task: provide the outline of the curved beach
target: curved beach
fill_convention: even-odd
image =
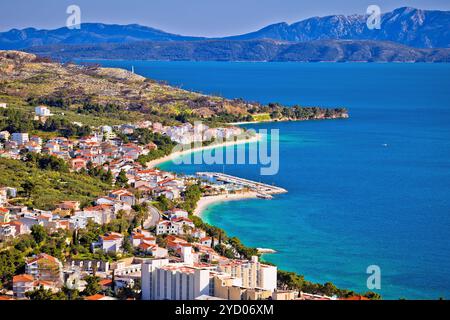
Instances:
[[[245,193],[235,194],[227,194],[214,196],[202,197],[197,204],[197,207],[194,212],[194,215],[199,216],[201,216],[202,212],[207,209],[210,205],[217,203],[229,201],[235,201],[247,199],[256,199],[257,197],[257,193],[255,192],[243,192]]]

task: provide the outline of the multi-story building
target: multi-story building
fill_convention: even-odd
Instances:
[[[29,134],[27,133],[13,133],[11,137],[11,140],[15,142],[19,145],[23,145],[27,143],[29,140]]]
[[[33,276],[37,280],[41,280],[51,282],[57,284],[62,283],[62,265],[60,261],[56,258],[44,253],[39,254],[26,260],[26,274]]]
[[[97,243],[93,243],[92,246],[93,250],[96,248],[100,248],[102,251],[107,252],[113,252],[117,253],[122,251],[122,246],[124,238],[125,237],[121,234],[113,232],[109,233],[99,237],[99,241]]]
[[[233,277],[242,279],[242,286],[246,288],[258,288],[270,291],[275,291],[277,284],[277,267],[263,264],[258,261],[258,257],[254,256],[251,260],[234,260],[225,264],[219,264],[218,271],[229,274]]]
[[[188,233],[187,231],[196,229],[194,224],[193,221],[187,218],[177,218],[175,219],[170,220],[172,221],[163,220],[159,221],[156,227],[156,231],[157,235],[169,234],[170,235],[182,235]]]
[[[205,267],[197,267],[180,263],[169,263],[169,259],[157,259],[144,262],[142,266],[142,300],[193,300],[198,297],[204,295],[213,295],[214,283],[211,276],[211,268]]]
[[[34,289],[34,285],[35,281],[34,277],[30,275],[22,274],[24,275],[17,275],[13,277],[13,288],[14,296],[18,298],[25,298],[26,296],[25,297],[26,292],[32,291]]]
[[[214,277],[214,293],[215,297],[228,300],[266,300],[272,297],[272,291],[259,288],[248,288],[242,286],[242,279],[238,278],[232,277],[226,274],[219,274]]]

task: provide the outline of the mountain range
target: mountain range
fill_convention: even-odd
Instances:
[[[139,60],[188,61],[258,61],[285,62],[289,61],[304,62],[450,62],[450,49],[430,49],[412,48],[391,42],[364,40],[322,40],[303,42],[283,42],[271,40],[207,40],[205,41],[166,42],[138,42],[119,44],[75,45],[69,46],[59,45],[31,48],[26,51],[42,56],[46,56],[63,61],[69,61],[73,59],[116,59]]]
[[[390,41],[413,47],[424,48],[446,48],[450,46],[450,11],[423,10],[407,7],[403,7],[381,15],[381,28],[370,30],[367,26],[368,15],[353,15],[349,16],[337,15],[310,18],[290,25],[286,23],[273,24],[255,32],[233,37],[227,39],[242,40],[267,39],[301,42],[319,40],[367,40]]]
[[[381,18],[381,29],[370,30],[366,24],[368,15],[337,15],[310,18],[293,24],[281,23],[271,25],[254,32],[241,35],[213,39],[200,37],[178,35],[139,25],[112,25],[96,23],[81,24],[81,29],[60,28],[55,30],[39,30],[32,28],[20,30],[14,29],[0,34],[0,49],[17,49],[61,59],[86,58],[104,58],[169,60],[282,61],[412,61],[447,62],[450,48],[450,11],[424,10],[404,7],[383,14]]]

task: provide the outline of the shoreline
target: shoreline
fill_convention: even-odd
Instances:
[[[249,199],[258,199],[256,192],[252,191],[236,194],[225,194],[213,196],[209,196],[203,197],[198,201],[197,206],[194,212],[194,216],[202,217],[203,212],[210,206],[213,204],[230,201],[237,201]]]
[[[348,113],[342,116],[338,117],[324,118],[304,119],[273,119],[269,120],[253,121],[246,121],[230,123],[226,123],[229,125],[239,126],[243,125],[254,124],[271,123],[286,122],[298,122],[309,121],[330,120],[349,119],[350,117]]]
[[[244,144],[257,142],[261,140],[262,136],[259,134],[255,134],[257,135],[248,139],[243,139],[235,141],[227,141],[222,143],[209,145],[207,146],[203,146],[196,148],[192,148],[185,150],[175,152],[161,158],[156,159],[146,163],[146,166],[151,169],[157,167],[157,166],[167,162],[172,161],[177,158],[181,156],[189,155],[189,154],[201,151],[232,146]]]

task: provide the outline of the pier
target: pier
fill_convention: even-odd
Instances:
[[[262,195],[266,195],[287,193],[288,191],[280,187],[270,185],[258,182],[252,181],[247,179],[236,177],[222,173],[210,172],[198,172],[197,175],[201,177],[212,178],[218,181],[237,185],[245,187],[257,192]]]

